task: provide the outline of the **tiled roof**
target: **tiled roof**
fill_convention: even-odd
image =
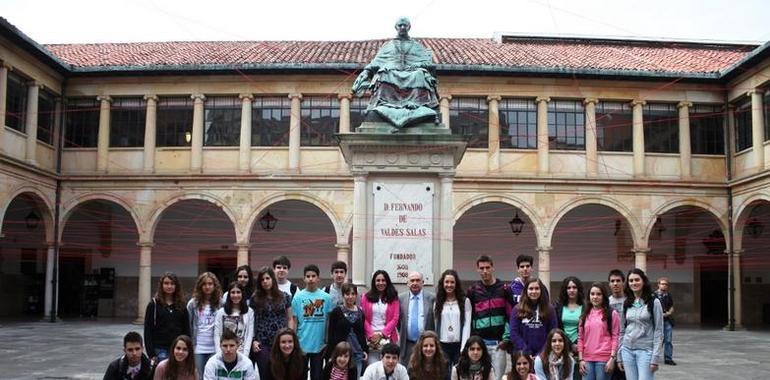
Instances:
[[[467,70],[508,70],[524,69],[564,72],[594,70],[600,72],[638,72],[655,74],[717,74],[749,54],[757,46],[704,43],[692,43],[657,41],[631,41],[565,38],[516,37],[504,39],[503,43],[488,39],[418,38],[432,52],[439,69],[463,68]],[[364,41],[250,41],[228,42],[160,42],[138,43],[60,44],[43,46],[64,62],[71,64],[74,70],[109,71],[119,67],[139,70],[157,68],[224,66],[231,67],[360,67],[370,61],[385,40],[368,40]]]

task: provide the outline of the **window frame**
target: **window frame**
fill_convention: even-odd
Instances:
[[[518,149],[537,150],[537,105],[534,99],[528,98],[503,98],[498,103],[498,111],[500,131],[499,133],[500,149]],[[525,121],[521,122],[523,116]]]
[[[643,107],[643,120],[644,142],[645,142],[644,153],[680,154],[679,143],[679,115],[676,103],[652,102],[647,102]]]
[[[98,135],[100,112],[100,102],[93,98],[67,98],[65,106],[64,143],[64,148],[95,148],[98,144]],[[78,140],[81,144],[75,145],[75,140]],[[77,138],[73,138],[73,134],[76,134]],[[92,133],[88,134],[90,128]]]
[[[257,96],[252,101],[251,147],[270,147],[277,146],[287,147],[289,144],[289,136],[291,117],[291,100],[285,96]],[[267,131],[264,135],[259,135],[263,129]],[[263,143],[265,139],[269,142]]]
[[[585,150],[586,141],[585,126],[585,109],[582,100],[559,99],[555,100],[552,99],[547,106],[548,143],[549,150],[574,151],[578,151]],[[574,135],[570,137],[570,129]],[[573,140],[573,144],[570,144],[569,140]]]
[[[207,97],[204,106],[203,147],[238,147],[240,144],[240,128],[242,112],[242,101],[238,96],[232,95],[217,95]],[[223,115],[224,119],[220,128],[217,124],[216,129],[212,130],[213,120],[218,115]],[[220,133],[222,135],[209,135],[214,132]]]
[[[489,145],[489,109],[486,97],[476,96],[461,96],[451,98],[450,105],[450,129],[454,135],[472,136],[467,145],[468,148],[477,148],[488,149]],[[470,125],[466,125],[461,122],[465,121],[474,120],[478,120]],[[484,115],[482,116],[470,117],[471,114]]]
[[[144,138],[146,123],[146,100],[142,97],[130,96],[132,97],[117,97],[113,98],[110,108],[110,125],[109,148],[138,148],[144,146]]]
[[[631,106],[627,101],[609,100],[599,100],[595,106],[596,131],[597,141],[597,151],[602,152],[633,152],[633,110]],[[608,122],[605,115],[612,119],[613,115],[620,116],[620,122]],[[627,119],[628,123],[624,123],[622,119]],[[609,137],[607,131],[610,131]]]
[[[21,133],[26,134],[26,108],[28,99],[28,90],[27,79],[12,72],[7,72],[6,97],[5,126]]]
[[[750,96],[735,103],[735,108],[733,112],[735,149],[735,153],[739,153],[752,148],[753,144],[752,117],[751,113],[752,109],[751,100]]]
[[[190,147],[192,142],[192,129],[194,109],[194,101],[188,96],[159,96],[156,107],[156,147]],[[190,141],[186,141],[189,133]]]
[[[49,145],[53,145],[54,131],[56,124],[56,118],[57,114],[56,109],[56,102],[57,96],[53,93],[44,89],[40,89],[38,96],[38,111],[37,140]],[[45,104],[49,104],[49,108],[44,107]]]
[[[725,113],[723,104],[695,104],[689,108],[690,148],[692,154],[707,155],[725,155],[724,127]],[[701,136],[710,134],[712,138],[704,137],[704,139],[698,139]]]
[[[328,96],[305,96],[301,102],[300,119],[301,128],[300,133],[300,145],[308,147],[312,146],[317,147],[325,147],[336,146],[337,142],[334,135],[339,132],[340,114],[339,99],[335,96],[328,95]]]

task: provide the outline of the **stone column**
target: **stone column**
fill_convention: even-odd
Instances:
[[[689,111],[690,107],[692,107],[692,103],[684,101],[677,104],[679,120],[679,142],[681,178],[686,180],[691,178],[691,139],[690,134]]]
[[[543,283],[549,291],[550,294],[553,294],[550,291],[550,252],[552,249],[552,247],[537,247],[538,257],[538,277]]]
[[[548,121],[548,109],[547,105],[551,98],[545,97],[536,97],[537,109],[537,145],[538,167],[538,175],[547,175],[549,172],[549,144]]]
[[[439,107],[440,107],[441,119],[442,125],[443,123],[446,128],[450,128],[450,104],[452,96],[448,94],[440,94]]]
[[[147,305],[150,301],[151,297],[151,263],[152,249],[155,243],[149,242],[140,242],[137,244],[140,248],[138,287],[137,319],[133,322],[136,324],[143,324],[145,316],[144,313]]]
[[[594,98],[587,98],[584,100],[585,110],[585,129],[586,171],[587,177],[596,177],[598,174],[598,159],[597,136],[596,114],[595,110],[598,100]]]
[[[44,306],[44,315],[47,319],[51,317],[52,313],[53,284],[54,276],[55,244],[52,242],[48,242],[47,245],[46,270],[45,281]]]
[[[752,147],[754,158],[756,165],[756,171],[761,171],[765,169],[764,146],[764,142],[765,138],[764,133],[764,124],[763,101],[764,90],[755,89],[748,92],[748,94],[751,98],[752,122]]]
[[[735,330],[743,329],[742,320],[742,273],[740,261],[743,250],[735,250],[733,256],[729,255],[729,250],[724,251],[732,261],[733,283],[735,289],[733,294],[734,298],[733,307],[734,305]],[[728,290],[728,296],[730,294]]]
[[[110,136],[110,109],[112,98],[108,96],[98,96],[97,99],[100,103],[100,109],[98,133],[97,152],[97,171],[104,173],[108,171],[108,159]]]
[[[488,108],[488,172],[500,172],[500,135],[499,112],[499,102],[502,96],[496,95],[487,96]]]
[[[351,131],[350,118],[350,102],[352,98],[352,94],[348,93],[342,93],[338,95],[340,110],[340,118],[339,133],[348,133]]]
[[[635,268],[639,268],[646,272],[647,270],[647,256],[651,249],[647,248],[634,248],[633,250],[634,254],[635,264],[634,263]]]
[[[204,94],[194,94],[190,97],[194,100],[193,111],[193,122],[191,140],[191,157],[190,168],[192,172],[200,173],[202,170],[202,154],[204,127],[204,102],[206,98]]]
[[[249,265],[249,253],[250,243],[246,242],[236,243],[234,247],[237,247],[237,262],[236,266],[239,267],[243,265]]]
[[[300,150],[301,128],[301,106],[302,94],[298,93],[293,93],[288,96],[291,100],[290,129],[289,132],[289,170],[298,172],[300,163]]]
[[[633,173],[634,177],[641,177],[645,175],[645,148],[643,122],[643,106],[647,103],[643,100],[635,100],[631,102],[633,108],[632,121],[633,135]]]
[[[334,245],[337,250],[337,260],[347,263],[349,270],[352,268],[349,255],[351,250],[351,245],[346,243],[339,243]],[[356,263],[357,265],[360,263]]]
[[[38,105],[40,85],[38,82],[30,81],[27,85],[27,98],[25,124],[26,138],[25,160],[32,165],[36,165],[37,138],[38,118]]]
[[[354,182],[353,207],[353,230],[352,253],[352,261],[355,265],[351,269],[353,283],[356,285],[366,285],[367,247],[367,207],[366,174],[360,173],[352,173]]]
[[[154,173],[154,162],[156,143],[157,107],[158,97],[155,95],[145,95],[144,99],[146,102],[146,116],[144,142],[143,161],[143,170],[147,173]]]
[[[252,108],[252,104],[254,97],[252,94],[245,93],[239,95],[242,101],[241,119],[239,157],[239,171],[245,173],[250,172],[251,160],[251,146]]]
[[[453,174],[440,174],[440,218],[439,229],[440,233],[439,238],[439,267],[441,271],[448,269],[453,268],[453,226],[454,222],[453,193]]]
[[[0,65],[0,152],[4,151],[3,150],[3,140],[4,136],[6,107],[7,95],[8,71],[12,68],[3,61]]]

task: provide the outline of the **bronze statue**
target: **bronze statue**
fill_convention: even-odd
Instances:
[[[436,88],[437,81],[434,75],[435,69],[430,52],[418,42],[410,38],[408,34],[412,23],[406,18],[401,18],[396,22],[397,38],[387,42],[379,49],[375,58],[361,72],[352,86],[352,92],[359,97],[367,90],[371,90],[372,98],[367,108],[367,113],[373,111],[396,128],[401,128],[427,121],[437,121],[438,96]]]

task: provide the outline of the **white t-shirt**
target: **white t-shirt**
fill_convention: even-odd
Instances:
[[[381,331],[385,328],[386,322],[386,316],[387,304],[380,299],[377,303],[372,304],[372,319],[371,323],[373,331]]]
[[[196,307],[197,319],[196,334],[195,351],[196,353],[207,354],[216,352],[214,337],[214,329],[216,310],[212,310],[211,305],[207,305],[201,310]]]
[[[278,286],[279,290],[280,290],[286,294],[291,298],[292,297],[291,290],[292,283],[290,281],[286,281],[286,283],[282,284],[278,283]]]

